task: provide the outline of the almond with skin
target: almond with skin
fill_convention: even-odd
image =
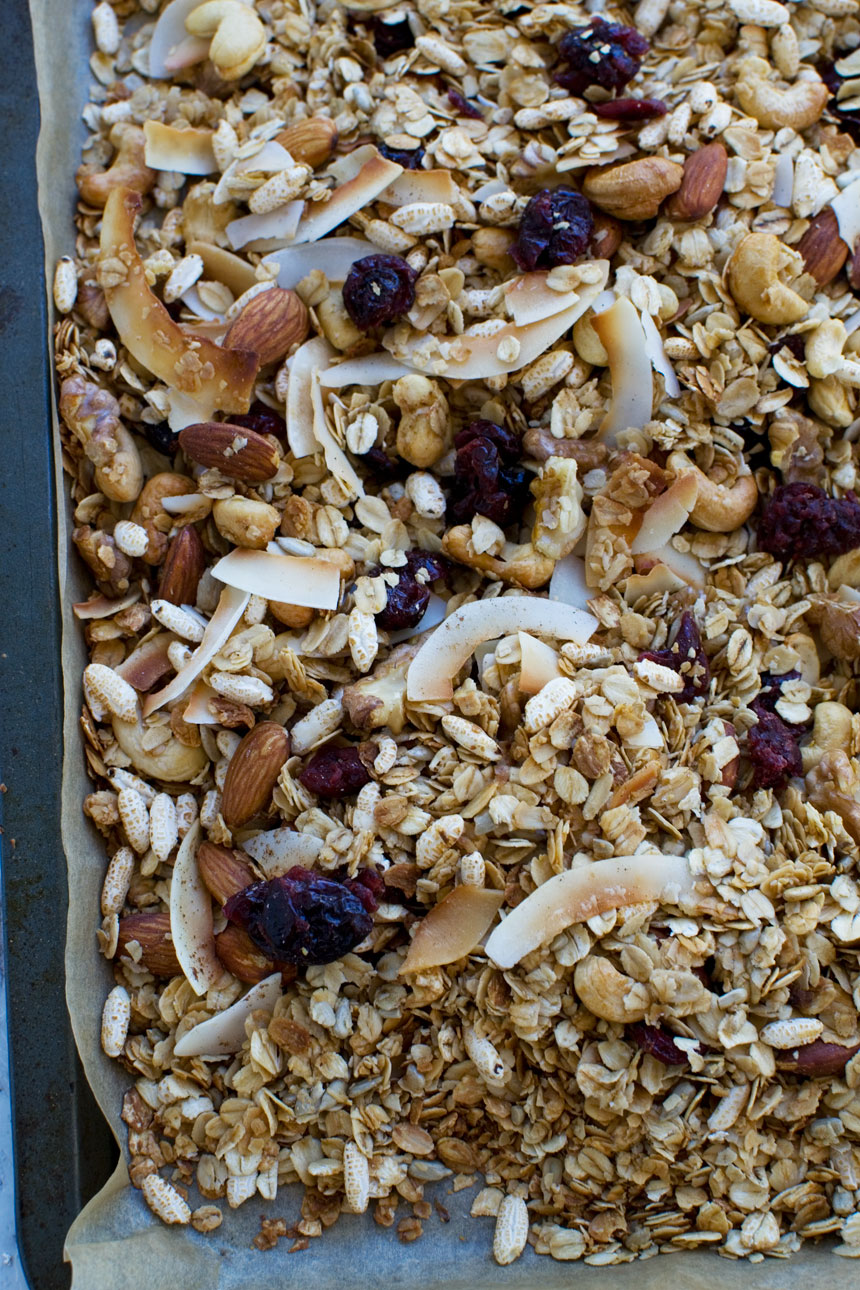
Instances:
[[[266,437],[248,428],[225,422],[202,422],[185,427],[179,434],[179,441],[186,456],[203,466],[218,469],[223,476],[249,483],[258,483],[273,478],[280,464],[280,454],[276,446]]]
[[[158,597],[177,605],[195,604],[199,582],[207,565],[206,553],[196,528],[192,525],[187,525],[180,530],[170,542],[165,559],[162,565],[158,589]]]
[[[671,218],[685,221],[701,219],[715,208],[723,191],[727,174],[728,156],[725,148],[721,142],[713,142],[698,149],[687,157],[683,169],[683,176],[679,190],[666,203],[665,212]]]
[[[224,339],[224,348],[255,352],[263,366],[281,359],[292,346],[305,340],[309,329],[308,311],[303,301],[295,292],[275,287],[258,294],[251,299],[231,325]]]
[[[197,862],[200,875],[207,888],[219,904],[225,904],[230,897],[255,882],[256,878],[251,868],[238,850],[218,845],[208,841],[202,841],[197,853]]]
[[[308,165],[315,169],[331,157],[338,143],[339,133],[334,121],[321,117],[314,117],[295,124],[280,132],[275,138],[290,154],[295,162]]]
[[[226,929],[215,937],[215,949],[218,957],[226,969],[243,982],[254,984],[273,974],[278,969],[272,961],[265,957],[242,928],[230,924]]]
[[[796,247],[803,259],[806,271],[812,275],[820,286],[826,285],[837,276],[849,255],[849,246],[841,239],[837,218],[831,207],[824,207],[812,220]],[[858,285],[852,276],[854,263],[853,258],[848,277],[853,287]]]
[[[268,805],[281,769],[289,754],[289,740],[285,729],[272,722],[262,722],[254,727],[242,740],[228,766],[222,793],[221,812],[225,822],[231,829],[243,826]]]
[[[182,974],[170,933],[170,914],[166,912],[146,912],[129,916],[120,920],[117,947],[117,956],[128,955],[127,947],[130,942],[135,941],[141,946],[141,964],[155,976],[167,978]]]

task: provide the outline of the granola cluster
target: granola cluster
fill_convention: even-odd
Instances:
[[[524,1250],[600,1265],[710,1244],[727,1257],[789,1256],[807,1238],[838,1237],[837,1254],[860,1258],[860,689],[860,502],[857,498],[860,287],[860,22],[857,0],[640,0],[634,11],[528,0],[202,0],[101,0],[92,11],[95,45],[73,253],[56,267],[56,371],[76,546],[96,585],[76,610],[89,644],[82,723],[93,790],[83,805],[108,847],[98,942],[116,977],[103,1011],[103,1049],[125,1066],[130,1177],[158,1217],[206,1232],[255,1194],[273,1203],[256,1243],[301,1249],[345,1212],[364,1212],[411,1242],[434,1216],[426,1185],[480,1186],[471,1213],[496,1218],[494,1257],[506,1265]],[[281,1217],[279,1189],[304,1184],[300,1221]]]

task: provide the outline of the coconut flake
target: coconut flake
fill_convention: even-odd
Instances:
[[[213,130],[191,127],[182,129],[153,120],[147,120],[144,124],[146,165],[156,170],[172,171],[187,175],[204,176],[212,173],[218,169],[212,146]]]
[[[184,975],[196,993],[202,996],[224,975],[225,970],[215,951],[211,897],[200,876],[196,856],[201,837],[201,825],[196,820],[182,841],[173,866],[170,888],[170,928],[175,951]]]
[[[323,337],[315,337],[302,344],[289,361],[286,412],[287,440],[294,457],[298,459],[313,455],[321,449],[314,433],[314,405],[312,390],[314,374],[322,367],[327,366],[336,352]]]
[[[439,203],[456,206],[460,199],[460,191],[450,172],[444,169],[428,170],[410,170],[406,169],[384,191],[382,199],[387,205],[398,207],[415,203]]]
[[[377,154],[363,165],[356,176],[334,190],[327,202],[309,203],[294,239],[295,244],[317,241],[329,232],[372,203],[401,172],[403,168],[383,158]]]
[[[251,595],[228,585],[222,592],[216,609],[209,622],[201,642],[188,661],[164,688],[146,699],[143,704],[144,718],[182,695],[194,683],[211,660],[226,642],[242,616]]]
[[[241,843],[242,849],[252,857],[269,878],[283,875],[294,865],[311,868],[323,848],[323,842],[313,835],[299,832],[289,828],[277,828],[257,835]]]
[[[597,438],[614,447],[618,433],[629,428],[641,429],[651,418],[653,395],[653,383],[650,360],[646,348],[645,338],[637,311],[629,299],[621,296],[609,309],[593,316],[592,325],[608,354],[612,393],[611,405],[600,427]]]
[[[328,238],[319,247],[316,243],[294,244],[275,252],[267,258],[277,262],[280,266],[277,282],[280,287],[291,290],[314,269],[323,269],[329,282],[336,283],[345,280],[353,263],[375,253],[379,249],[367,241],[356,237],[345,236]]]
[[[313,430],[314,436],[323,451],[325,462],[330,472],[338,481],[349,489],[355,498],[365,497],[364,485],[344,452],[336,442],[326,422],[323,393],[318,370],[311,373],[311,399],[313,410]]]
[[[670,542],[649,552],[650,559],[665,565],[688,585],[704,590],[706,579],[706,572],[702,564],[695,556],[688,552],[678,552]]]
[[[633,734],[626,737],[625,741],[628,746],[633,748],[660,749],[664,748],[664,740],[656,721],[653,716],[648,715],[641,729]]]
[[[375,353],[346,360],[334,366],[328,367],[319,373],[320,384],[326,388],[332,389],[352,385],[379,385],[385,381],[396,381],[402,376],[411,374],[415,369],[400,362],[387,353]]]
[[[551,646],[521,630],[518,634],[521,654],[521,669],[519,681],[519,689],[526,694],[537,694],[549,681],[559,678],[562,674],[558,665],[558,652]]]
[[[229,326],[224,319],[224,314],[212,309],[203,302],[195,284],[187,289],[180,297],[182,303],[190,313],[194,316],[196,328],[200,334],[205,334],[212,338],[219,338],[225,333]]]
[[[295,235],[304,207],[303,200],[292,201],[265,213],[248,215],[233,221],[227,225],[226,232],[231,245],[235,249],[246,247],[253,250],[276,250],[276,246],[258,246],[259,242],[290,242]]]
[[[223,248],[210,243],[191,240],[187,245],[187,252],[199,255],[203,261],[205,277],[221,283],[237,297],[258,284],[253,265]]]
[[[363,144],[344,154],[333,158],[329,163],[324,174],[338,181],[336,187],[341,186],[355,178],[360,172],[363,166],[380,155],[377,148],[374,144]]]
[[[581,923],[607,911],[654,900],[686,906],[693,895],[692,879],[686,857],[646,853],[596,861],[554,876],[540,886],[511,911],[490,935],[485,948],[488,957],[503,970],[511,968],[533,950],[550,941],[573,924]]]
[[[239,176],[274,174],[290,168],[296,164],[289,151],[274,138],[265,142],[257,151],[246,157],[241,157],[234,161],[228,169],[230,173]]]
[[[177,495],[170,497],[164,497],[161,502],[163,509],[173,516],[180,516],[193,507],[199,506],[201,501],[201,493],[194,493]]]
[[[625,602],[630,606],[642,597],[663,594],[670,594],[682,588],[688,584],[664,563],[658,563],[645,574],[634,573],[627,577],[624,592]]]
[[[507,310],[517,327],[524,327],[554,316],[576,304],[579,298],[576,291],[559,292],[546,285],[547,272],[531,272],[511,280],[504,288]]]
[[[162,11],[156,23],[149,43],[148,56],[149,76],[155,78],[169,79],[176,70],[202,62],[207,57],[211,40],[188,36],[184,21],[194,8],[199,7],[200,0],[173,0]]]
[[[146,691],[173,670],[167,651],[176,638],[171,632],[160,632],[142,643],[121,663],[115,669],[118,675],[140,692]]]
[[[214,565],[211,571],[213,577],[242,592],[269,600],[320,609],[337,609],[340,592],[340,573],[337,566],[319,558],[307,556],[299,557],[266,551],[235,548]]]
[[[646,311],[640,311],[640,319],[644,335],[646,352],[653,368],[664,377],[665,396],[676,398],[680,395],[680,386],[672,364],[665,352],[660,333],[651,315]]]
[[[635,555],[652,554],[654,550],[665,546],[673,536],[679,532],[686,522],[696,502],[698,488],[695,474],[689,471],[676,478],[667,490],[659,495],[644,514],[639,530],[631,544],[631,553]]]
[[[508,595],[463,605],[450,614],[422,645],[409,667],[407,675],[407,698],[414,702],[450,700],[453,696],[452,679],[481,642],[505,636],[523,630],[584,644],[598,626],[597,619],[570,606],[541,598],[523,595]]]
[[[251,987],[246,994],[225,1010],[191,1028],[175,1042],[174,1055],[179,1058],[194,1057],[216,1058],[237,1052],[246,1040],[245,1023],[254,1011],[273,1012],[276,1003],[283,993],[280,973],[275,973]]]
[[[182,719],[186,724],[203,725],[219,725],[219,719],[213,713],[209,706],[210,700],[219,698],[215,691],[204,681],[200,680],[193,688],[187,705],[182,714]]]
[[[447,965],[464,957],[477,947],[489,928],[504,898],[503,892],[465,884],[456,887],[426,915],[417,927],[401,970],[401,975]]]
[[[787,152],[782,152],[777,155],[776,163],[774,169],[774,183],[771,200],[776,207],[791,208],[794,180],[794,158]]]
[[[587,585],[585,563],[579,555],[572,552],[556,562],[548,587],[549,598],[584,610],[592,594]]]
[[[74,603],[73,608],[75,616],[80,620],[86,620],[99,619],[111,616],[133,605],[139,601],[141,595],[140,588],[136,587],[121,599],[112,600],[103,595],[97,595],[85,601]]]
[[[836,216],[840,236],[850,249],[854,247],[860,234],[860,180],[857,180],[843,189],[830,204]]]
[[[389,634],[389,644],[395,645],[419,635],[439,625],[445,619],[447,608],[447,602],[441,597],[431,592],[426,609],[422,617],[414,627],[400,629]]]

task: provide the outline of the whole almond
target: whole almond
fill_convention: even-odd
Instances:
[[[715,208],[723,191],[727,174],[728,158],[725,147],[719,142],[712,142],[690,154],[685,161],[680,189],[666,203],[665,212],[670,218],[687,221],[700,219]]]
[[[126,917],[119,921],[117,956],[126,955],[129,943],[135,941],[141,946],[141,964],[156,977],[173,977],[181,974],[181,968],[174,947],[170,932],[170,915],[166,912],[145,912]]]
[[[240,980],[247,983],[254,984],[273,974],[277,969],[276,965],[264,956],[244,930],[238,926],[230,925],[226,929],[215,937],[215,950],[224,967]]]
[[[829,205],[815,215],[795,248],[803,258],[806,271],[812,275],[820,286],[826,285],[837,276],[849,255],[849,246],[841,239],[837,217]],[[848,274],[852,286],[858,286],[852,277],[854,263],[853,258]]]
[[[308,165],[315,169],[329,159],[337,145],[339,136],[337,127],[331,119],[320,117],[314,117],[294,124],[278,134],[274,137],[290,154],[295,162]]]
[[[269,802],[281,769],[289,754],[289,740],[285,730],[273,722],[263,722],[254,727],[241,741],[228,766],[222,793],[221,814],[230,829],[243,826],[262,810]]]
[[[684,169],[680,164],[658,156],[648,156],[618,165],[588,171],[582,186],[585,196],[602,211],[623,221],[638,221],[655,217],[664,199],[679,189],[683,179]]]
[[[198,849],[197,858],[198,871],[206,887],[217,901],[223,905],[232,896],[255,882],[256,878],[250,867],[239,851],[212,843],[204,840]]]
[[[198,585],[207,564],[206,553],[196,528],[192,525],[187,525],[180,530],[170,542],[161,570],[158,588],[158,597],[177,605],[186,604],[195,605]]]
[[[185,454],[200,465],[217,468],[222,475],[248,483],[258,483],[272,478],[277,472],[280,462],[280,454],[277,448],[269,439],[253,430],[227,422],[213,422],[209,421],[186,426],[179,434],[179,441]]]
[[[275,287],[255,295],[241,311],[230,327],[224,339],[224,347],[255,352],[263,366],[282,358],[292,346],[305,340],[309,329],[308,311],[300,297],[293,291]]]

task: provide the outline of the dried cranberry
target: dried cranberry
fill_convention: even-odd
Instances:
[[[379,254],[366,257],[353,263],[343,287],[343,299],[348,314],[358,328],[365,330],[393,321],[411,308],[414,301],[414,284],[418,275],[405,260],[398,256]]]
[[[770,447],[766,435],[762,435],[762,427],[757,427],[749,419],[743,419],[731,423],[730,428],[741,436],[743,443],[743,452],[751,470],[756,470],[760,466],[766,466],[769,462]]]
[[[412,48],[414,41],[414,36],[408,19],[404,17],[398,21],[385,21],[383,16],[375,18],[373,25],[373,39],[376,52],[381,59],[386,60],[396,53]]]
[[[286,425],[283,417],[273,409],[258,400],[253,403],[248,413],[229,417],[230,425],[238,425],[253,430],[262,435],[271,435],[280,439],[286,439]]]
[[[667,113],[669,106],[661,99],[646,99],[622,98],[600,103],[591,104],[590,108],[599,118],[631,122],[661,117]]]
[[[769,345],[768,351],[773,357],[783,348],[787,348],[792,355],[801,362],[805,362],[805,337],[800,334],[792,334],[779,337]]]
[[[686,678],[684,689],[674,696],[678,702],[690,702],[696,697],[706,693],[710,682],[710,668],[708,658],[703,648],[698,627],[691,613],[686,610],[682,615],[676,634],[670,646],[662,650],[642,652],[639,659],[646,659],[670,668]]]
[[[589,202],[583,195],[569,188],[560,187],[556,189],[543,189],[530,199],[522,214],[516,241],[510,248],[510,254],[522,272],[574,263],[585,252],[592,234],[594,222]]]
[[[748,753],[754,768],[752,784],[754,788],[781,786],[788,777],[802,774],[802,756],[794,735],[789,726],[776,714],[760,707],[757,711],[758,724],[750,729],[748,736]]]
[[[454,441],[457,449],[454,478],[448,508],[451,517],[458,523],[467,523],[478,513],[504,527],[519,518],[528,499],[528,473],[517,463],[521,449],[519,438],[503,427],[487,421],[477,421],[459,433]]]
[[[760,692],[750,706],[758,714],[763,711],[774,713],[776,709],[776,704],[780,698],[783,684],[789,681],[800,679],[800,673],[795,669],[782,674],[774,675],[766,672],[760,675]],[[805,724],[801,723],[787,723],[789,724]]]
[[[294,866],[283,876],[254,884],[237,893],[227,901],[224,911],[230,921],[243,928],[261,952],[274,961],[302,965],[325,964],[343,956],[367,936],[372,927],[372,918],[359,896],[344,884],[321,876],[300,866]]]
[[[370,781],[370,775],[362,762],[357,748],[353,746],[339,746],[329,745],[316,752],[300,774],[299,779],[303,786],[318,796],[328,798],[355,793]]]
[[[146,439],[155,450],[163,455],[171,457],[175,455],[179,444],[179,432],[173,432],[167,422],[160,422],[153,426],[141,421],[140,426]]]
[[[373,481],[380,483],[389,482],[404,476],[413,468],[408,466],[399,459],[391,459],[381,448],[374,446],[367,453],[360,455],[360,460],[371,468]]]
[[[453,87],[449,87],[447,94],[448,101],[456,111],[458,115],[472,119],[483,119],[483,114],[480,109],[471,103],[464,97],[462,93]]]
[[[684,1051],[676,1045],[672,1036],[667,1030],[638,1021],[627,1028],[627,1034],[640,1049],[649,1054],[665,1065],[688,1065],[688,1059]]]
[[[417,625],[425,613],[430,597],[430,583],[448,574],[447,562],[441,558],[419,550],[408,552],[406,565],[401,568],[397,584],[388,588],[386,605],[376,617],[377,624],[387,631],[403,630]],[[423,569],[426,575],[420,579],[416,575]]]
[[[385,158],[408,169],[420,169],[425,153],[424,148],[420,146],[414,149],[402,149],[391,147],[383,143],[378,143],[377,148],[380,154]]]
[[[839,555],[860,546],[860,502],[852,491],[840,499],[831,498],[817,485],[799,481],[779,486],[766,504],[758,526],[758,548],[784,560],[812,558],[824,555]]]
[[[362,868],[354,878],[348,878],[344,880],[344,884],[360,901],[368,914],[373,914],[377,909],[386,889],[383,877],[372,868]]]
[[[595,85],[613,93],[621,89],[639,72],[642,59],[651,47],[642,34],[632,28],[595,18],[587,26],[570,30],[562,38],[558,46],[559,55],[568,66],[555,74],[556,81],[573,94],[580,95],[590,86]]]

